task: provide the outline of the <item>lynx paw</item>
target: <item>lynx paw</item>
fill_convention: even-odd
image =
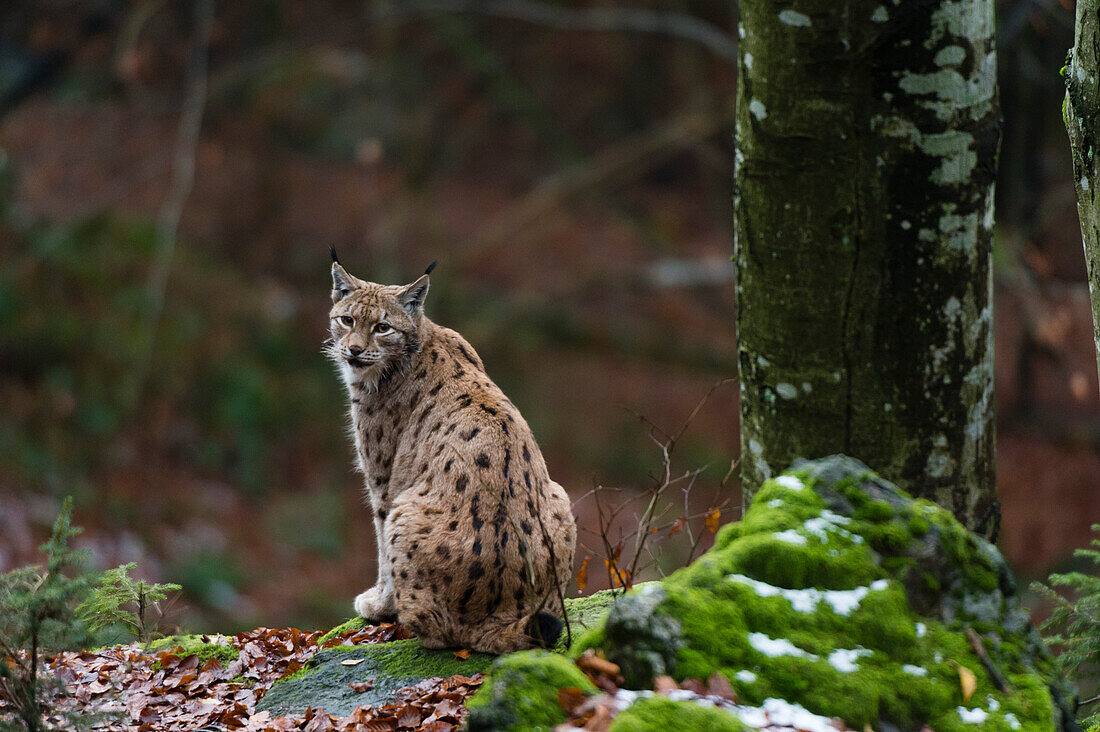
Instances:
[[[368,620],[382,620],[393,619],[397,613],[396,605],[392,589],[384,587],[375,586],[358,595],[354,602],[354,608],[357,614]]]

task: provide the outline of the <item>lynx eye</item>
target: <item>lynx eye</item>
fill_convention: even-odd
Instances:
[[[380,322],[375,325],[373,329],[376,333],[381,334],[385,334],[390,332],[394,329],[390,325]]]
[[[350,327],[354,324],[354,320],[351,316],[344,315],[339,318],[340,322],[344,325]]]

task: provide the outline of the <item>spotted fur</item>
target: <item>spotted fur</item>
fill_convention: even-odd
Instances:
[[[385,286],[356,279],[334,260],[330,339],[324,351],[336,364],[347,387],[358,469],[363,473],[379,545],[378,582],[355,599],[355,610],[366,619],[396,618],[429,647],[459,646],[499,654],[533,645],[530,633],[546,624],[541,612],[561,614],[558,589],[569,581],[577,534],[567,493],[548,476],[546,465],[529,427],[517,409],[488,376],[475,350],[459,333],[431,322],[422,311],[429,284],[427,273],[408,286]]]

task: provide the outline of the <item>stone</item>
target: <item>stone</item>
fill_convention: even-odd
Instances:
[[[658,585],[629,593],[610,610],[603,625],[586,633],[570,652],[576,655],[591,647],[621,666],[632,688],[650,688],[655,674],[667,673],[677,680],[708,677],[717,670],[728,677],[742,704],[758,706],[779,698],[819,715],[841,718],[852,729],[875,728],[914,732],[926,726],[941,732],[975,729],[968,720],[983,716],[989,729],[1074,730],[1071,695],[1019,604],[1012,574],[997,548],[963,528],[949,512],[928,501],[913,499],[851,457],[835,456],[796,464],[788,472],[762,484],[743,520],[721,528],[712,550]],[[961,666],[977,678],[977,689],[966,699],[959,684]],[[971,648],[968,631],[976,632],[984,647],[984,660]],[[984,664],[991,663],[1011,688],[1003,692]]]
[[[334,716],[347,716],[359,706],[379,705],[393,700],[398,690],[432,677],[446,677],[457,674],[469,676],[486,671],[495,657],[474,652],[465,660],[455,657],[453,650],[431,650],[423,648],[418,638],[383,643],[336,647],[320,651],[311,658],[302,670],[275,683],[257,704],[256,711],[270,711],[273,716],[304,712],[308,708],[321,709]],[[358,693],[349,684],[372,681],[371,689]]]
[[[454,656],[455,649],[426,650],[416,638],[385,643],[336,647],[317,652],[302,670],[276,682],[257,704],[257,711],[269,710],[274,715],[305,712],[307,706],[340,716],[350,714],[357,706],[378,705],[391,701],[398,690],[433,677],[445,678],[457,674],[469,676],[488,671],[496,657],[472,652],[467,660]],[[566,598],[565,606],[575,638],[600,622],[616,596],[611,591],[602,591],[583,598]],[[343,632],[364,627],[365,621],[357,616],[334,628],[320,638],[322,643]],[[362,693],[354,691],[349,684],[373,681],[371,689]],[[556,651],[561,654],[567,650],[567,633],[563,629]],[[353,665],[346,665],[344,661],[359,661]]]
[[[500,657],[493,664],[491,676],[468,703],[470,715],[467,721],[467,732],[488,732],[511,729],[549,729],[565,721],[565,711],[559,703],[557,693],[562,688],[579,689],[582,693],[595,694],[596,688],[571,660],[562,655],[543,651],[525,651]]]
[[[713,548],[697,561],[658,583],[636,588],[613,605],[602,622],[584,633],[569,652],[576,656],[590,649],[619,665],[632,691],[620,691],[615,700],[621,710],[611,729],[666,729],[696,713],[711,715],[706,725],[716,728],[758,728],[778,713],[825,729],[832,717],[855,729],[915,732],[926,727],[942,732],[961,732],[978,728],[1005,730],[1074,730],[1072,695],[1019,603],[1011,571],[995,547],[962,527],[949,512],[926,500],[915,500],[853,458],[835,456],[815,461],[803,461],[761,487],[743,520],[720,529]],[[538,697],[548,703],[570,679],[559,679],[540,666],[561,661],[537,658],[491,679],[498,729],[526,729],[535,725],[507,689],[540,689]],[[656,675],[668,674],[678,681],[708,678],[717,671],[727,677],[738,698],[737,706],[696,712],[694,700],[658,698],[648,691]],[[974,677],[975,689],[963,690],[962,677]]]

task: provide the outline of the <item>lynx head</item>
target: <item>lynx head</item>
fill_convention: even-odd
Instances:
[[[422,327],[424,323],[423,305],[429,286],[429,276],[425,274],[411,284],[400,286],[387,286],[365,281],[350,275],[335,258],[333,253],[332,275],[333,283],[332,295],[333,305],[330,312],[330,339],[325,342],[324,351],[337,365],[347,385],[360,384],[367,388],[376,388],[404,370],[420,348]]]

